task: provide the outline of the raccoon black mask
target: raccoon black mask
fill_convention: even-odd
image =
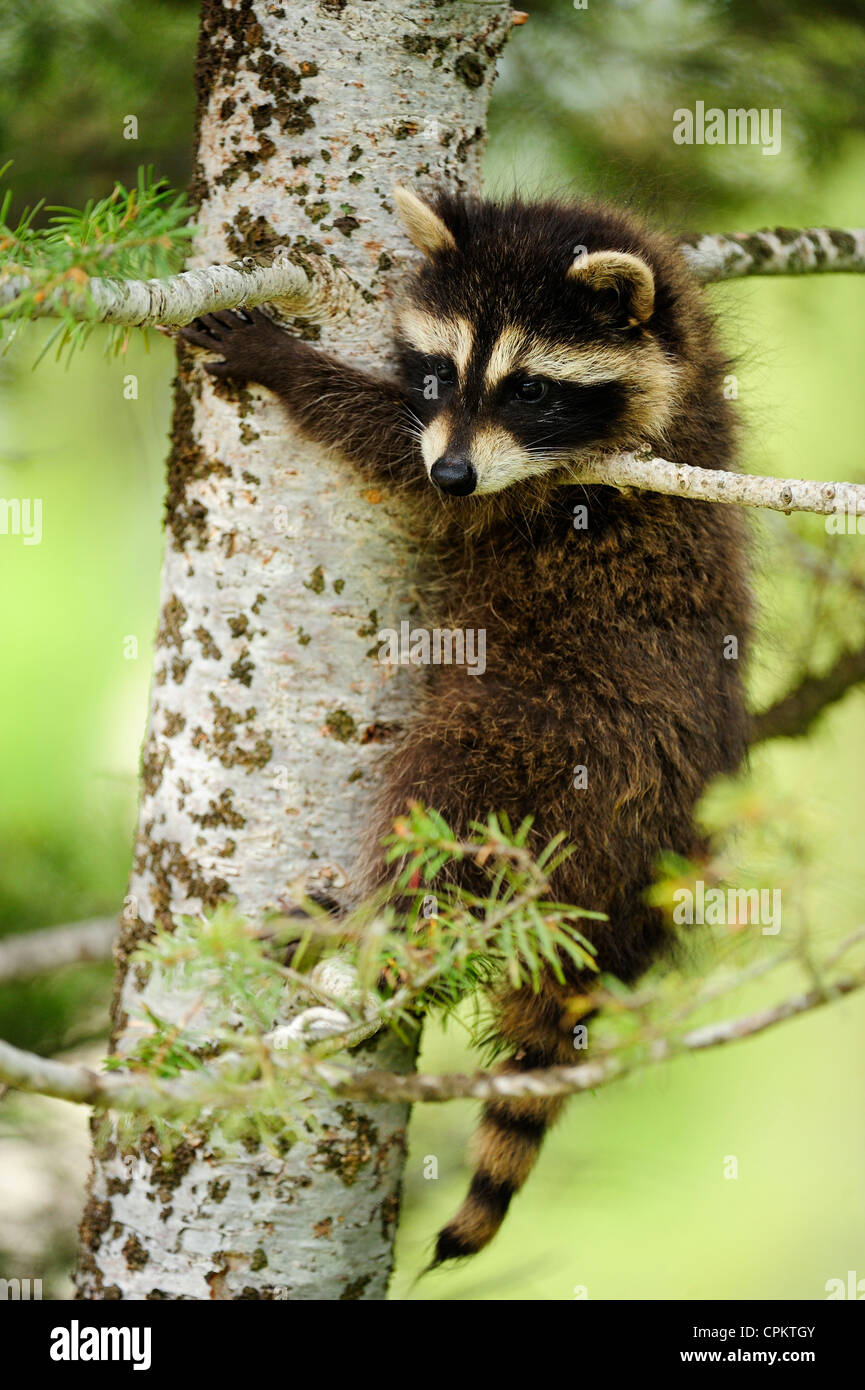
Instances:
[[[422,456],[429,477],[443,492],[458,496],[493,493],[536,476],[558,471],[581,453],[611,447],[628,448],[662,431],[670,416],[679,376],[674,352],[655,327],[655,274],[646,256],[609,246],[611,228],[593,211],[556,205],[492,204],[441,196],[431,205],[406,188],[395,189],[395,200],[411,240],[425,255],[425,263],[408,284],[396,321],[401,374],[418,427]]]

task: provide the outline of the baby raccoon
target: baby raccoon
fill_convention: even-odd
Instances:
[[[491,812],[506,813],[515,825],[531,814],[536,850],[561,831],[576,849],[552,878],[554,899],[605,913],[607,920],[585,924],[601,969],[633,982],[663,948],[667,933],[644,896],[659,852],[699,850],[691,810],[710,777],[736,768],[745,752],[746,728],[739,660],[729,659],[731,634],[744,651],[749,611],[742,525],[734,507],[580,483],[581,464],[600,452],[644,446],[667,459],[707,468],[732,467],[735,429],[721,386],[726,368],[698,287],[674,246],[620,211],[589,204],[490,202],[441,193],[430,201],[398,188],[395,199],[409,236],[424,258],[408,285],[396,319],[397,379],[372,377],[282,331],[262,313],[208,315],[182,332],[188,342],[223,355],[205,366],[214,376],[268,386],[312,439],[339,451],[381,487],[403,489],[422,510],[429,626],[486,632],[486,673],[455,664],[430,666],[421,709],[389,755],[360,892],[388,881],[379,843],[412,797],[439,811],[459,836]],[[464,1205],[438,1236],[435,1263],[477,1252],[493,1238],[563,1103],[562,1099],[497,1099],[485,1106],[476,1141],[475,1171]],[[497,1002],[497,1028],[507,1072],[578,1062],[573,1032],[587,979],[572,967],[565,986],[547,975],[539,992],[503,990]]]

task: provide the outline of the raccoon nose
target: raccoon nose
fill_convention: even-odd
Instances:
[[[442,490],[450,495],[463,496],[471,494],[477,486],[477,476],[473,465],[464,457],[451,457],[444,455],[433,464],[430,475],[433,482]]]

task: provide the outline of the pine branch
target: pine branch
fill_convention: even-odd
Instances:
[[[130,327],[178,327],[207,312],[275,303],[287,314],[311,318],[332,317],[348,310],[358,291],[350,277],[323,257],[278,249],[267,262],[247,257],[241,261],[144,281],[94,277],[82,282],[77,299],[71,301],[68,277],[46,291],[41,299],[33,305],[29,317],[55,317],[62,311],[70,311],[75,318]],[[29,283],[19,276],[0,284],[0,309],[12,307]]]
[[[0,941],[0,985],[70,964],[109,960],[118,928],[117,917],[92,919],[68,925],[52,927],[12,936]]]

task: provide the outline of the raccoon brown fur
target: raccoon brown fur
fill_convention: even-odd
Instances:
[[[430,626],[486,631],[486,670],[482,677],[459,665],[430,666],[423,706],[388,760],[363,886],[370,890],[387,880],[379,842],[412,797],[439,811],[458,835],[492,812],[534,817],[533,843],[538,849],[561,831],[576,850],[555,872],[555,899],[607,913],[607,921],[586,924],[601,968],[630,983],[664,948],[666,929],[643,897],[660,851],[694,852],[693,806],[711,777],[738,767],[747,737],[740,668],[750,622],[743,527],[736,509],[656,494],[580,485],[580,464],[595,453],[644,446],[675,462],[709,468],[735,467],[735,427],[722,384],[727,369],[699,288],[673,244],[618,210],[592,204],[491,202],[439,193],[429,200],[398,189],[400,215],[425,259],[409,283],[397,320],[398,377],[389,381],[355,370],[278,329],[263,313],[209,315],[183,332],[187,341],[224,355],[207,367],[215,376],[258,382],[276,392],[296,422],[318,441],[340,451],[380,485],[402,488],[423,510]],[[438,1236],[435,1262],[476,1252],[492,1238],[536,1160],[545,1131],[563,1107],[561,1099],[498,1099],[485,1106],[476,1143],[475,1171],[464,1205]],[[502,992],[496,1026],[510,1072],[576,1061],[569,999],[587,983],[573,970],[564,987],[548,976],[540,989]],[[587,788],[574,788],[576,766],[587,768]],[[586,529],[575,529],[575,508],[587,507]],[[739,659],[729,659],[728,637],[737,637]]]

